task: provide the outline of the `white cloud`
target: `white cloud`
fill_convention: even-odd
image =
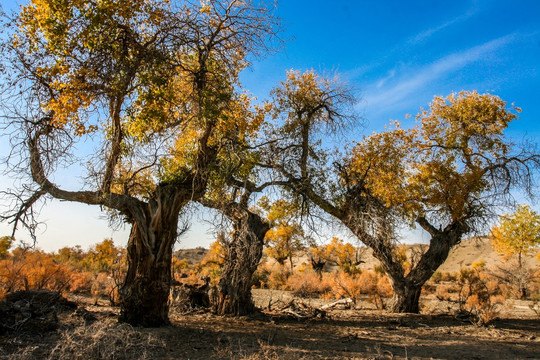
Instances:
[[[457,71],[465,67],[470,64],[480,60],[488,54],[496,51],[502,47],[510,43],[516,38],[516,34],[515,33],[495,39],[475,47],[443,57],[435,62],[410,73],[398,74],[399,80],[384,86],[388,81],[388,76],[374,82],[373,84],[366,86],[366,95],[365,99],[369,108],[381,106],[390,107],[401,102],[412,94],[420,91],[431,82],[442,77]]]
[[[397,70],[393,69],[387,73],[389,74],[388,75],[377,82],[377,88],[381,88],[387,81],[393,79],[396,73],[396,71]]]
[[[473,16],[478,12],[478,7],[473,7],[465,13],[454,18],[438,26],[425,30],[410,38],[407,42],[407,44],[417,44],[426,40],[435,34],[453,25],[467,20]]]

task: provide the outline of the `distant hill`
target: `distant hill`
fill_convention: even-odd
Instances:
[[[463,241],[451,251],[447,260],[438,270],[442,272],[455,272],[464,267],[470,267],[473,263],[484,260],[489,268],[506,261],[503,256],[494,251],[488,237],[474,237]],[[193,249],[182,249],[175,252],[173,255],[181,259],[185,258],[192,264],[200,262],[208,250],[201,247]],[[368,248],[360,248],[363,252],[361,257],[364,263],[359,266],[362,269],[371,269],[380,263],[372,255],[372,250]],[[524,263],[530,266],[536,266],[540,264],[535,258],[536,253],[540,250],[537,249],[532,251],[523,258]],[[405,245],[407,257],[411,258],[415,252],[420,251],[428,245],[414,244],[416,245]],[[306,254],[299,254],[293,261],[295,266],[306,265],[310,265],[309,256]],[[267,261],[273,262],[272,258]]]
[[[464,267],[470,267],[474,262],[485,261],[487,267],[494,267],[502,262],[509,261],[495,251],[492,246],[490,239],[487,237],[473,237],[462,241],[459,245],[455,247],[451,250],[447,260],[438,270],[442,272],[455,272]],[[368,269],[372,268],[380,263],[372,255],[371,249],[366,249],[364,256],[365,263],[361,265],[361,268]],[[533,266],[540,264],[534,258],[539,249],[535,249],[523,257],[524,263]],[[405,245],[407,257],[411,258],[414,252],[426,247],[427,245],[414,244],[416,245]]]
[[[198,248],[188,249],[180,249],[174,252],[173,256],[174,256],[180,259],[187,259],[191,265],[192,264],[200,263],[208,251],[209,250],[202,247],[196,247]]]

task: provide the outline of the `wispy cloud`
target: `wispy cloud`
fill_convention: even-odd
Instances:
[[[407,42],[408,45],[414,45],[422,42],[426,40],[435,34],[453,25],[467,20],[473,16],[478,12],[479,7],[473,6],[475,7],[470,8],[467,12],[456,17],[438,26],[425,30],[410,38]]]
[[[381,88],[385,83],[395,77],[396,71],[397,70],[393,69],[389,71],[387,76],[381,79],[377,82],[377,88]]]
[[[498,38],[472,48],[446,56],[433,63],[416,70],[405,70],[405,73],[397,74],[398,81],[389,82],[388,76],[375,81],[370,85],[365,88],[366,100],[368,107],[372,108],[380,106],[391,107],[409,97],[414,93],[421,91],[431,82],[435,80],[448,75],[461,69],[474,62],[478,61],[488,54],[492,53],[515,40],[517,36],[516,32],[502,37]]]

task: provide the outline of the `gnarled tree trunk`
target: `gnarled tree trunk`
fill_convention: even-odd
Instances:
[[[136,326],[157,327],[169,324],[168,314],[169,306],[168,301],[171,282],[171,264],[173,247],[178,235],[178,224],[179,212],[189,199],[188,192],[177,191],[172,187],[158,187],[155,199],[150,200],[146,208],[133,209],[133,223],[127,250],[128,269],[124,283],[120,291],[121,307],[120,321]]]
[[[393,280],[393,287],[394,293],[391,301],[389,307],[389,311],[396,313],[419,313],[419,301],[422,289],[423,284],[415,284],[406,280],[403,279],[399,280]]]
[[[396,245],[391,241],[387,241],[384,236],[378,237],[369,235],[362,227],[358,226],[354,221],[344,222],[365,244],[373,250],[373,256],[378,259],[392,283],[394,294],[390,304],[389,310],[396,313],[419,313],[419,301],[423,285],[429,280],[434,273],[446,260],[451,249],[459,243],[463,234],[467,232],[467,225],[457,220],[451,223],[441,230],[434,227],[424,218],[418,218],[417,221],[431,236],[430,244],[426,252],[422,254],[418,262],[411,269],[407,275],[401,261],[396,254]],[[346,219],[355,219],[352,216]]]
[[[221,276],[218,287],[219,297],[216,312],[221,315],[228,314],[237,316],[246,315],[254,312],[254,307],[251,294],[252,277],[261,259],[265,235],[270,228],[269,224],[256,214],[243,210],[239,215],[232,217],[234,222],[233,237],[228,247],[228,255]]]
[[[405,277],[399,276],[393,276],[389,272],[393,285],[394,294],[390,306],[390,311],[398,313],[419,313],[419,301],[423,285],[428,281],[435,272],[446,260],[451,249],[458,244],[464,232],[463,225],[458,222],[453,223],[449,225],[443,230],[439,230],[432,227],[423,220],[418,221],[432,236],[429,247],[419,260]]]

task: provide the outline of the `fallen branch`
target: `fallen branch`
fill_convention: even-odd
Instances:
[[[290,315],[294,317],[299,320],[314,318],[320,317],[321,319],[325,318],[326,314],[325,310],[308,305],[304,302],[293,299],[277,310],[286,315]]]
[[[331,303],[325,305],[320,307],[321,310],[324,310],[331,309],[339,305],[343,305],[347,308],[350,308],[354,302],[351,298],[343,298],[345,299],[340,299]]]

